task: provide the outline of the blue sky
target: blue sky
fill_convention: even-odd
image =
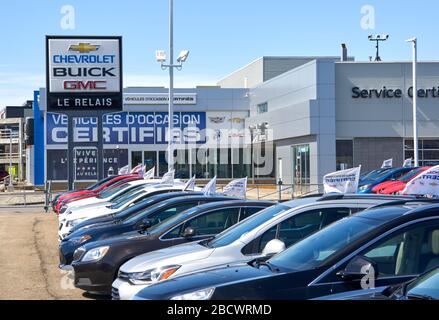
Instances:
[[[438,23],[439,1],[419,0],[411,4],[407,1],[389,0],[372,1],[344,0],[331,1],[323,0],[294,1],[290,0],[175,0],[175,51],[186,48],[191,50],[191,55],[182,72],[177,73],[176,84],[181,87],[190,87],[200,84],[214,84],[223,76],[263,55],[340,55],[339,45],[343,42],[348,44],[349,54],[355,56],[357,60],[367,60],[374,52],[373,44],[368,42],[367,35],[371,33],[387,33],[391,35],[390,40],[382,46],[382,60],[407,60],[411,58],[410,48],[403,40],[413,36],[419,37],[419,58],[425,60],[438,60],[439,45],[437,27]],[[0,38],[2,42],[0,53],[0,106],[19,104],[32,97],[32,90],[44,85],[45,56],[44,35],[121,35],[124,39],[124,85],[150,85],[165,86],[167,81],[166,73],[160,69],[154,58],[155,50],[160,48],[167,49],[168,29],[168,0],[162,0],[13,0],[4,0],[1,5],[0,16]],[[75,9],[75,30],[63,30],[60,23],[63,16],[60,11],[64,5],[72,5]],[[362,14],[361,9],[366,5],[372,5],[375,10],[375,30],[365,30],[361,25]]]

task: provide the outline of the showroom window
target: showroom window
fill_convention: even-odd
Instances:
[[[257,106],[257,113],[259,114],[263,114],[268,112],[268,104],[266,101],[265,103],[259,104]]]
[[[439,140],[435,139],[419,139],[419,166],[434,166],[439,165]],[[404,146],[405,159],[414,158],[414,143],[413,139],[406,139]]]
[[[336,143],[336,160],[337,170],[344,170],[349,169],[353,167],[353,140],[337,140]]]

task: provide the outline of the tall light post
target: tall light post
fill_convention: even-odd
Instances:
[[[417,98],[418,94],[417,85],[417,38],[415,37],[405,41],[412,43],[413,53],[413,61],[412,65],[413,71],[412,70],[413,76],[413,129],[414,149],[414,166],[417,167],[419,166],[419,148],[417,120]]]
[[[169,107],[168,114],[169,118],[168,123],[168,171],[172,171],[174,169],[173,150],[173,123],[174,115],[173,111],[174,93],[174,68],[180,71],[182,69],[182,65],[187,59],[189,54],[189,50],[183,50],[180,54],[177,59],[177,64],[174,64],[174,55],[173,32],[173,0],[169,0],[169,63],[165,64],[167,59],[165,51],[161,50],[156,51],[156,60],[160,63],[163,70],[169,69]]]

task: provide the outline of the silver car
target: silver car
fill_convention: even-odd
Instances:
[[[322,197],[315,197],[291,201],[268,208],[245,220],[224,232],[209,240],[176,246],[141,255],[130,260],[120,267],[118,278],[113,282],[113,299],[131,299],[142,289],[155,283],[204,269],[226,264],[267,258],[282,251],[287,247],[330,224],[345,217],[373,206],[393,201],[407,199],[407,197],[367,195],[330,195]]]

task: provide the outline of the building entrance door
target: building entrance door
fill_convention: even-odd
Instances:
[[[298,146],[293,146],[293,181],[295,186],[306,187],[310,187],[310,145],[300,145]]]

